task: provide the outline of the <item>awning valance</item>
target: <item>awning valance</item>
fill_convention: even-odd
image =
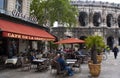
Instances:
[[[4,31],[3,32],[2,36],[3,34],[3,37],[7,37],[16,38],[22,39],[37,40],[49,40],[47,41],[53,40],[54,42],[55,38],[55,37],[51,35],[51,34],[44,30],[37,28],[25,25],[12,22],[0,19],[0,30]]]

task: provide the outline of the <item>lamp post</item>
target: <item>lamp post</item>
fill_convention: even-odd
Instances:
[[[115,6],[115,16],[113,20],[114,21],[114,25],[115,29],[114,28],[115,34],[115,45],[118,45],[118,38],[117,40],[118,31],[117,18],[117,8]]]
[[[105,31],[106,27],[106,14],[107,8],[103,6],[102,2],[100,2],[101,8],[102,9],[101,16],[102,29],[101,31],[103,32],[101,32],[105,42],[106,42],[106,29]]]
[[[88,21],[89,31],[89,35],[93,34],[91,32],[92,20],[91,22],[92,18],[92,14],[93,16],[92,9],[90,8],[92,5],[90,7],[90,3],[89,5],[89,9],[88,14]]]

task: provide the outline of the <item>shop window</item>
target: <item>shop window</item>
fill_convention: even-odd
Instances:
[[[16,0],[16,4],[15,7],[17,11],[21,13],[22,11],[22,0]]]
[[[0,56],[6,55],[5,56],[7,55],[7,47],[6,43],[7,45],[7,40],[4,38],[0,38]]]
[[[0,0],[0,11],[5,11],[7,8],[7,0]]]

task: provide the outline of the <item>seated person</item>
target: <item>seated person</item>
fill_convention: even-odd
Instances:
[[[57,62],[57,60],[60,56],[59,52],[58,54],[56,54],[54,58],[52,59]]]
[[[56,60],[60,65],[62,71],[63,70],[67,70],[68,74],[68,75],[72,76],[73,74],[73,73],[72,69],[68,66],[66,64],[64,59],[63,58],[62,54],[59,54]]]
[[[43,52],[39,50],[37,50],[36,53],[36,57],[37,59],[41,59],[43,56]]]
[[[32,52],[30,56],[31,63],[34,59],[36,59],[35,55],[36,54]]]

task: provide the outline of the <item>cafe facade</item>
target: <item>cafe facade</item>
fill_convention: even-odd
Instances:
[[[18,55],[21,52],[27,52],[34,49],[35,50],[41,50],[45,48],[44,43],[50,41],[54,41],[54,39],[55,39],[53,35],[49,33],[49,29],[39,25],[35,23],[32,23],[28,21],[26,21],[22,19],[19,19],[24,17],[20,16],[22,15],[16,13],[16,14],[19,18],[17,18],[6,14],[0,13],[0,56],[4,56],[11,57]],[[32,20],[30,21],[35,21],[33,17],[33,19],[31,18]]]

